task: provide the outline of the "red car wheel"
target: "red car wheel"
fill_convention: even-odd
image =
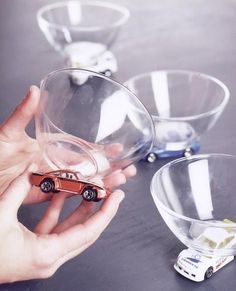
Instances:
[[[93,187],[87,187],[83,189],[82,195],[83,199],[87,201],[96,201],[98,192],[96,191],[98,190],[91,188]]]
[[[39,185],[42,192],[46,193],[53,192],[53,191],[55,187],[54,182],[50,179],[45,179],[41,181],[40,185]]]

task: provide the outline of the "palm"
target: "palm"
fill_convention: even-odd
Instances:
[[[10,183],[24,171],[30,164],[34,162],[38,163],[40,156],[39,147],[37,142],[26,134],[25,129],[32,118],[38,107],[40,95],[38,87],[33,86],[27,95],[17,107],[7,120],[2,125],[0,128],[0,150],[1,154],[0,169],[0,184],[1,194],[8,187]],[[25,198],[25,203],[36,203],[48,199],[48,195],[42,194],[39,189],[33,191],[29,191],[29,195]]]
[[[17,137],[9,137],[0,129],[0,148],[1,152],[0,171],[0,185],[1,193],[5,191],[5,190],[13,180],[17,177],[26,169],[28,165],[34,162],[37,163],[40,156],[39,152],[40,153],[38,145],[36,141],[28,136],[23,132],[21,136]],[[29,194],[25,199],[25,203],[35,203],[43,201],[50,197],[37,189],[32,189]]]
[[[36,145],[37,145],[34,141],[29,138],[25,136],[18,139],[12,138],[7,137],[1,130],[0,133],[0,145],[1,153],[0,170],[1,168],[0,183],[2,193],[7,187],[11,181],[24,171],[27,166],[34,158],[36,150]]]

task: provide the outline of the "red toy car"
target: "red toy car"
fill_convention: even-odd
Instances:
[[[41,191],[45,193],[64,191],[67,192],[82,195],[83,199],[87,201],[98,201],[105,198],[110,194],[109,190],[95,183],[87,181],[80,177],[78,173],[72,171],[62,170],[56,170],[58,171],[53,171],[45,173],[32,173],[31,178],[30,176],[30,181],[32,185],[40,187]]]

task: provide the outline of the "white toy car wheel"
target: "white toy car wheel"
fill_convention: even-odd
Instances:
[[[206,270],[205,275],[205,279],[210,279],[208,278],[212,277],[213,273],[213,267],[210,267]]]
[[[154,163],[156,161],[157,157],[155,153],[152,152],[150,153],[146,156],[146,161],[150,163]]]

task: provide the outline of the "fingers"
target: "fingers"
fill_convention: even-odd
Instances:
[[[50,233],[57,224],[59,219],[62,208],[63,208],[65,199],[67,195],[66,194],[66,193],[61,192],[54,195],[51,201],[42,218],[35,228],[35,230],[34,231],[39,234],[46,234]]]
[[[127,179],[128,178],[135,176],[137,173],[137,168],[133,165],[131,165],[129,166],[123,170],[123,172]]]
[[[3,124],[1,129],[4,134],[8,137],[18,137],[24,133],[26,127],[29,122],[32,118],[38,106],[40,96],[40,92],[38,88],[35,86],[31,86],[30,90],[22,101],[17,107],[7,120]]]
[[[128,177],[129,178],[135,176],[137,172],[136,167],[133,165],[131,165],[122,171],[117,171],[110,175],[104,178],[103,180],[106,187],[113,189],[117,187],[126,183]]]
[[[39,187],[33,186],[35,187],[32,187],[28,196],[24,199],[23,204],[34,204],[52,200],[53,194],[54,193],[43,193]]]
[[[103,203],[100,209],[86,221],[82,224],[77,225],[67,230],[59,235],[59,239],[61,244],[62,255],[68,257],[70,253],[75,251],[79,249],[84,249],[91,245],[100,235],[108,225],[112,219],[115,215],[118,209],[120,204],[124,197],[124,193],[120,190],[117,190],[110,195]]]
[[[0,197],[0,201],[3,206],[4,203],[4,206],[7,210],[8,212],[12,212],[16,215],[19,208],[22,203],[32,187],[29,181],[29,176],[31,172],[37,170],[37,165],[33,164],[32,164],[18,177],[10,183],[10,184]]]
[[[55,227],[52,231],[54,233],[58,233],[58,234],[75,225],[78,224],[84,223],[92,214],[96,203],[92,202],[88,202],[83,200],[77,209],[70,215],[61,223]]]
[[[127,180],[126,181],[126,177],[122,171],[119,171],[115,172],[115,173],[108,176],[103,179],[104,183],[104,185],[108,188],[113,189],[121,185],[125,184]]]
[[[59,234],[41,235],[37,236],[37,252],[36,257],[34,260],[35,264],[43,270],[42,277],[49,277],[64,263],[79,254],[96,241],[99,236],[104,230],[110,222],[118,210],[120,202],[124,199],[124,194],[122,191],[118,190],[110,195],[108,199],[105,200],[100,209],[82,224],[74,226]]]
[[[105,152],[107,156],[113,158],[111,157],[116,157],[122,152],[124,148],[122,144],[118,143],[113,143],[115,144],[106,145],[104,149],[105,149]]]

